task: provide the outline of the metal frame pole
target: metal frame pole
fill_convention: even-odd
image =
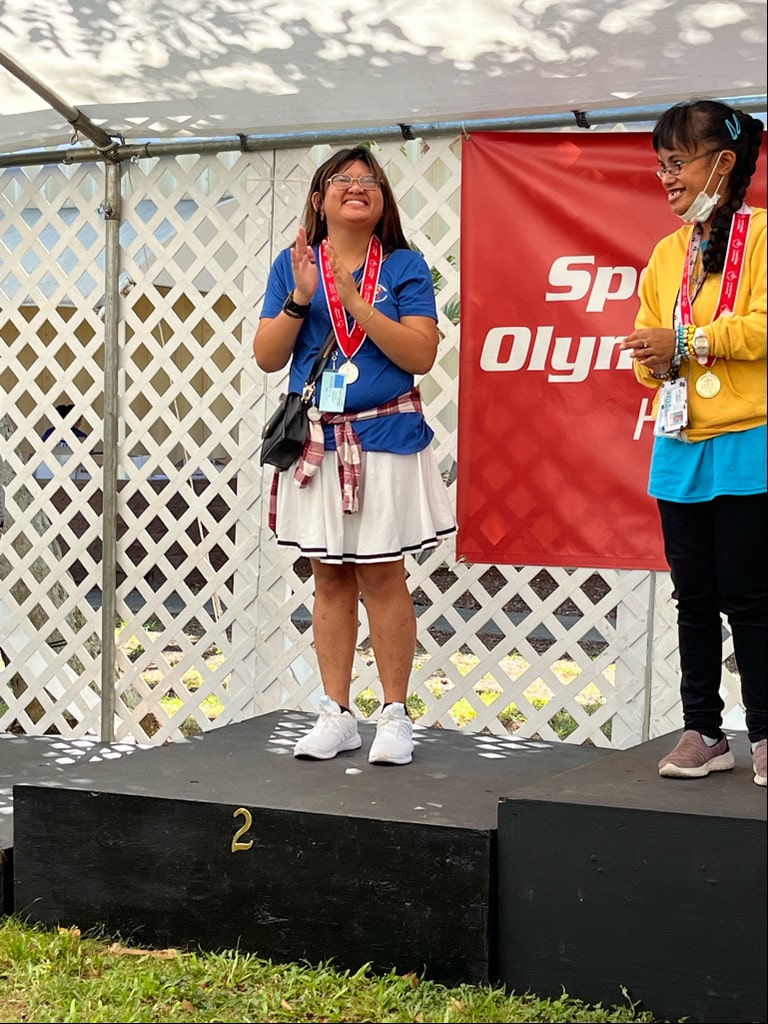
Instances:
[[[102,479],[103,498],[102,586],[101,738],[103,742],[113,742],[116,699],[116,645],[115,640],[117,569],[117,491],[119,334],[118,330],[120,297],[119,289],[120,255],[119,235],[121,212],[121,163],[106,162],[104,211],[105,223],[104,415],[104,434]]]

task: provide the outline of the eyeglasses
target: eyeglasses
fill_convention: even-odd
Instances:
[[[378,178],[372,174],[355,177],[341,173],[337,173],[328,178],[328,184],[333,188],[342,190],[348,189],[355,182],[363,189],[369,191],[373,191],[380,188],[380,183]]]
[[[688,160],[680,161],[672,161],[668,164],[660,164],[659,169],[655,171],[656,177],[660,179],[666,175],[675,177],[679,175],[684,167],[718,151],[717,149],[710,149]]]

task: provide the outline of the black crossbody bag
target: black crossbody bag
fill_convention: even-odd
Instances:
[[[288,469],[301,455],[309,432],[308,411],[314,400],[317,382],[325,369],[336,344],[335,333],[331,330],[313,364],[304,386],[301,392],[290,392],[284,395],[280,404],[263,429],[260,457],[260,465],[270,464],[280,470]]]

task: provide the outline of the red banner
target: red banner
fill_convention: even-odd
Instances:
[[[461,324],[457,488],[457,556],[473,563],[666,570],[657,510],[646,489],[652,439],[651,392],[636,381],[629,358],[618,350],[619,341],[631,330],[638,307],[637,284],[655,243],[682,224],[669,209],[654,171],[658,163],[647,132],[602,134],[478,133],[465,140],[462,149]],[[747,201],[765,206],[765,150]]]

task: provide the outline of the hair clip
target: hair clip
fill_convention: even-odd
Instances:
[[[734,141],[737,139],[741,132],[741,124],[736,114],[734,114],[733,121],[733,125],[728,117],[725,120],[725,124],[728,129],[729,133]]]

